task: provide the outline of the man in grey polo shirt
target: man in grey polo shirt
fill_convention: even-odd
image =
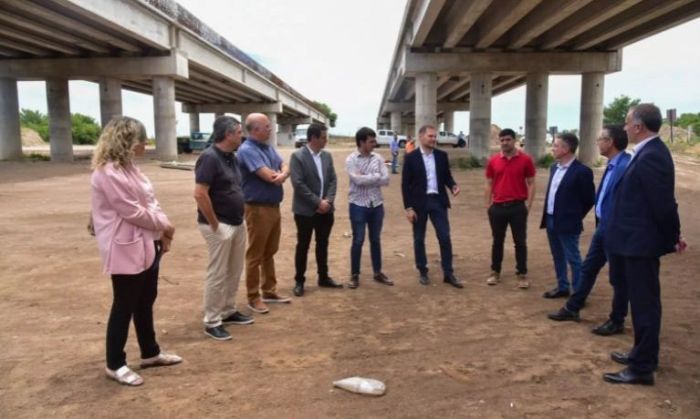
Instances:
[[[204,295],[204,334],[216,340],[230,340],[232,335],[222,326],[226,324],[252,324],[254,319],[237,311],[235,305],[235,299],[243,267],[246,242],[246,230],[243,218],[244,205],[241,184],[241,176],[234,152],[240,145],[242,133],[241,125],[235,118],[223,116],[215,120],[213,128],[213,145],[203,151],[196,162],[195,171],[195,187],[194,196],[198,209],[198,226],[208,246],[209,260],[206,276]]]

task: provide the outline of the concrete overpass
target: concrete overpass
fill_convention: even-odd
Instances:
[[[252,112],[265,112],[273,123],[273,133],[279,131],[289,138],[294,125],[316,121],[328,124],[328,119],[312,102],[203,23],[173,0],[2,0],[0,4],[0,160],[20,158],[22,154],[19,122],[17,80],[46,80],[48,104],[51,158],[57,161],[68,161],[73,159],[69,101],[68,80],[85,80],[99,83],[101,119],[104,126],[113,116],[122,114],[121,91],[125,89],[153,95],[157,154],[160,160],[177,160],[175,101],[182,102],[182,111],[190,114],[190,130],[199,131],[199,113],[233,113],[243,116]]]
[[[488,156],[492,97],[526,84],[526,151],[537,157],[544,155],[547,121],[548,75],[553,74],[582,74],[580,127],[581,146],[578,157],[590,164],[597,156],[594,139],[602,127],[603,95],[605,74],[622,70],[622,47],[700,16],[700,0],[408,0],[379,112],[377,124],[402,132],[426,124],[434,124],[443,120],[448,131],[454,130],[454,111],[470,111],[470,151],[481,160]]]

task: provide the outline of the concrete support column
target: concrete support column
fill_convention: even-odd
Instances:
[[[482,73],[472,73],[470,85],[470,151],[472,155],[482,161],[484,161],[489,157],[490,151],[491,109],[492,87],[492,78],[491,73],[484,72]]]
[[[598,154],[595,142],[597,136],[602,129],[603,121],[603,113],[604,105],[603,101],[604,87],[604,78],[605,76],[603,72],[593,72],[591,73],[583,73],[582,78],[580,122],[579,128],[580,142],[578,155],[580,161],[587,165],[591,165],[596,161]]]
[[[200,132],[200,122],[199,113],[190,113],[189,116],[189,121],[190,133],[199,132]]]
[[[50,150],[51,160],[58,162],[73,161],[72,132],[72,127],[70,110],[69,89],[69,84],[67,79],[57,78],[51,78],[46,81],[47,101],[48,108],[49,126]]]
[[[162,161],[170,161],[177,160],[176,118],[175,109],[175,88],[174,79],[166,76],[155,76],[153,80],[154,115],[157,158]]]
[[[19,113],[18,94],[17,81],[14,79],[4,78],[0,78],[0,160],[22,159],[22,152],[21,135]]]
[[[279,129],[278,136],[277,140],[279,145],[285,145],[283,146],[293,145],[294,141],[293,140],[293,125],[289,124],[279,124]]]
[[[102,127],[106,126],[109,121],[116,116],[122,116],[122,104],[121,81],[117,79],[108,78],[100,81],[99,85],[100,89],[100,100],[101,122]]]
[[[278,129],[277,118],[277,113],[272,112],[266,114],[270,122],[270,127],[271,131],[270,134],[270,138],[268,144],[275,147],[277,146],[277,133]]]
[[[398,134],[398,133],[402,133],[402,116],[401,112],[391,112],[391,130]]]
[[[445,131],[450,132],[455,132],[454,125],[454,112],[452,111],[445,111],[443,116],[445,127]]]
[[[421,73],[416,76],[415,83],[415,119],[416,131],[422,126],[427,125],[437,126],[437,75],[434,73]]]
[[[529,73],[526,78],[526,100],[525,123],[525,151],[533,157],[536,161],[545,154],[547,126],[548,86],[548,73]]]

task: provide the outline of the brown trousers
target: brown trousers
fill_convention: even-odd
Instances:
[[[245,204],[245,216],[248,234],[248,245],[245,256],[246,262],[246,280],[248,300],[252,302],[261,297],[260,290],[261,288],[263,295],[275,294],[277,282],[275,273],[274,256],[278,250],[281,233],[281,214],[279,208],[254,204]]]

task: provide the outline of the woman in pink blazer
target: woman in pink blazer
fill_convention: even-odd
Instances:
[[[152,308],[157,295],[158,268],[161,255],[169,250],[175,229],[160,207],[149,181],[134,163],[133,158],[145,154],[146,131],[142,123],[130,117],[117,117],[108,123],[100,137],[93,158],[93,171],[91,179],[92,203],[92,217],[95,233],[103,263],[104,272],[111,275],[113,294],[113,302],[107,326],[106,347],[106,375],[122,384],[136,386],[143,384],[143,378],[128,367],[124,350],[132,316],[141,353],[141,368],[172,365],[183,361],[179,356],[162,352],[155,338]]]

